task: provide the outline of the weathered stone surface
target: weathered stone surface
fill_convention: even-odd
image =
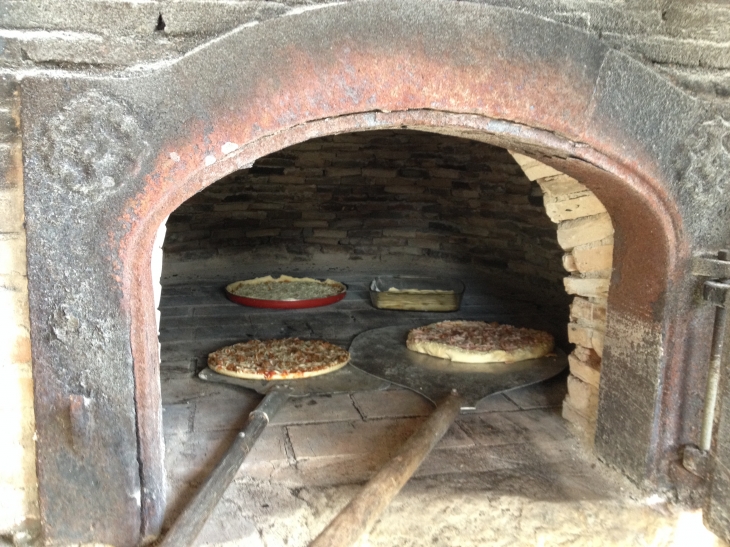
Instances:
[[[606,209],[597,197],[591,193],[587,193],[589,194],[560,201],[550,201],[546,200],[545,204],[546,212],[552,221],[558,223],[567,220],[572,220],[584,217],[605,213]]]
[[[592,385],[571,374],[568,377],[567,386],[568,384],[568,396],[566,399],[575,410],[587,417],[593,417],[597,415],[598,399],[598,389]]]
[[[605,278],[590,278],[566,277],[564,280],[564,285],[568,294],[572,294],[590,297],[605,298],[608,294],[610,284],[610,280]]]
[[[605,330],[606,316],[606,310],[605,306],[600,305],[581,297],[576,297],[571,304],[570,311],[571,319],[578,320],[579,323],[594,328]]]
[[[515,152],[511,152],[512,155],[518,163],[529,180],[532,181],[563,174],[558,171],[534,159]]]
[[[600,245],[602,246],[588,247],[579,246],[572,249],[572,253],[577,270],[587,273],[590,272],[610,270],[613,262],[613,245]]]
[[[605,213],[587,217],[561,222],[558,228],[557,237],[560,245],[564,250],[569,250],[577,246],[600,240],[613,234],[614,230],[610,216]]]
[[[601,360],[599,355],[592,349],[584,348],[579,346],[568,356],[571,374],[586,383],[598,389],[600,380],[600,374]]]
[[[543,191],[549,200],[566,199],[573,195],[582,194],[588,191],[587,187],[573,178],[567,175],[561,173],[546,178],[540,179],[537,181]]]

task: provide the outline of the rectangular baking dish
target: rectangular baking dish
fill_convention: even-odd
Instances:
[[[378,309],[395,310],[424,311],[446,312],[457,311],[460,307],[465,287],[460,280],[449,278],[414,276],[388,276],[384,275],[374,278],[370,285],[370,297],[372,305]]]

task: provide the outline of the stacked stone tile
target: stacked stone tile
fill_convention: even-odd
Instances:
[[[534,159],[511,152],[529,180],[537,182],[542,189],[546,212],[552,221],[558,224],[558,242],[564,251],[563,266],[571,274],[563,280],[566,291],[575,296],[570,308],[570,322],[568,326],[568,340],[576,345],[569,357],[570,373],[568,380],[568,393],[563,404],[563,416],[582,430],[589,439],[593,438],[596,423],[601,362],[606,324],[606,306],[612,266],[614,228],[606,209],[594,194],[578,181]]]
[[[21,148],[18,130],[19,116],[18,81],[10,75],[0,75],[0,417],[0,518],[0,530],[11,530],[27,518],[33,518],[38,516],[35,465],[33,391],[27,284],[26,251],[23,206],[23,182]]]

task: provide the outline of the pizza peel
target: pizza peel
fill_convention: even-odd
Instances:
[[[244,429],[240,431],[224,456],[168,531],[160,547],[191,546],[243,462],[270,421],[288,399],[333,394],[386,389],[391,383],[366,373],[348,364],[342,368],[332,372],[309,378],[288,380],[252,380],[236,378],[217,373],[207,367],[198,373],[198,377],[204,381],[227,384],[255,391],[265,396],[254,410],[250,413]]]
[[[406,339],[409,328],[396,326],[370,330],[358,335],[350,346],[351,359],[350,364],[373,376],[419,393],[437,405],[436,409],[421,427],[410,437],[399,451],[363,488],[331,523],[319,534],[309,547],[344,547],[354,545],[363,534],[367,532],[448,429],[462,410],[473,410],[480,400],[488,396],[544,381],[560,373],[567,365],[567,356],[560,349],[550,356],[512,363],[497,363],[479,364],[459,363],[414,352],[406,348]]]

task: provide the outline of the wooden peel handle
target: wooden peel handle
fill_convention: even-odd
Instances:
[[[458,415],[463,401],[457,393],[452,391],[421,427],[412,435],[393,458],[376,474],[310,545],[310,547],[346,547],[354,545],[375,523],[386,508],[448,429]]]
[[[158,547],[187,547],[193,544],[196,538],[223,494],[234,478],[241,465],[270,420],[289,398],[287,391],[270,391],[250,414],[244,430],[240,432],[222,459],[196,494],[174,523]]]

